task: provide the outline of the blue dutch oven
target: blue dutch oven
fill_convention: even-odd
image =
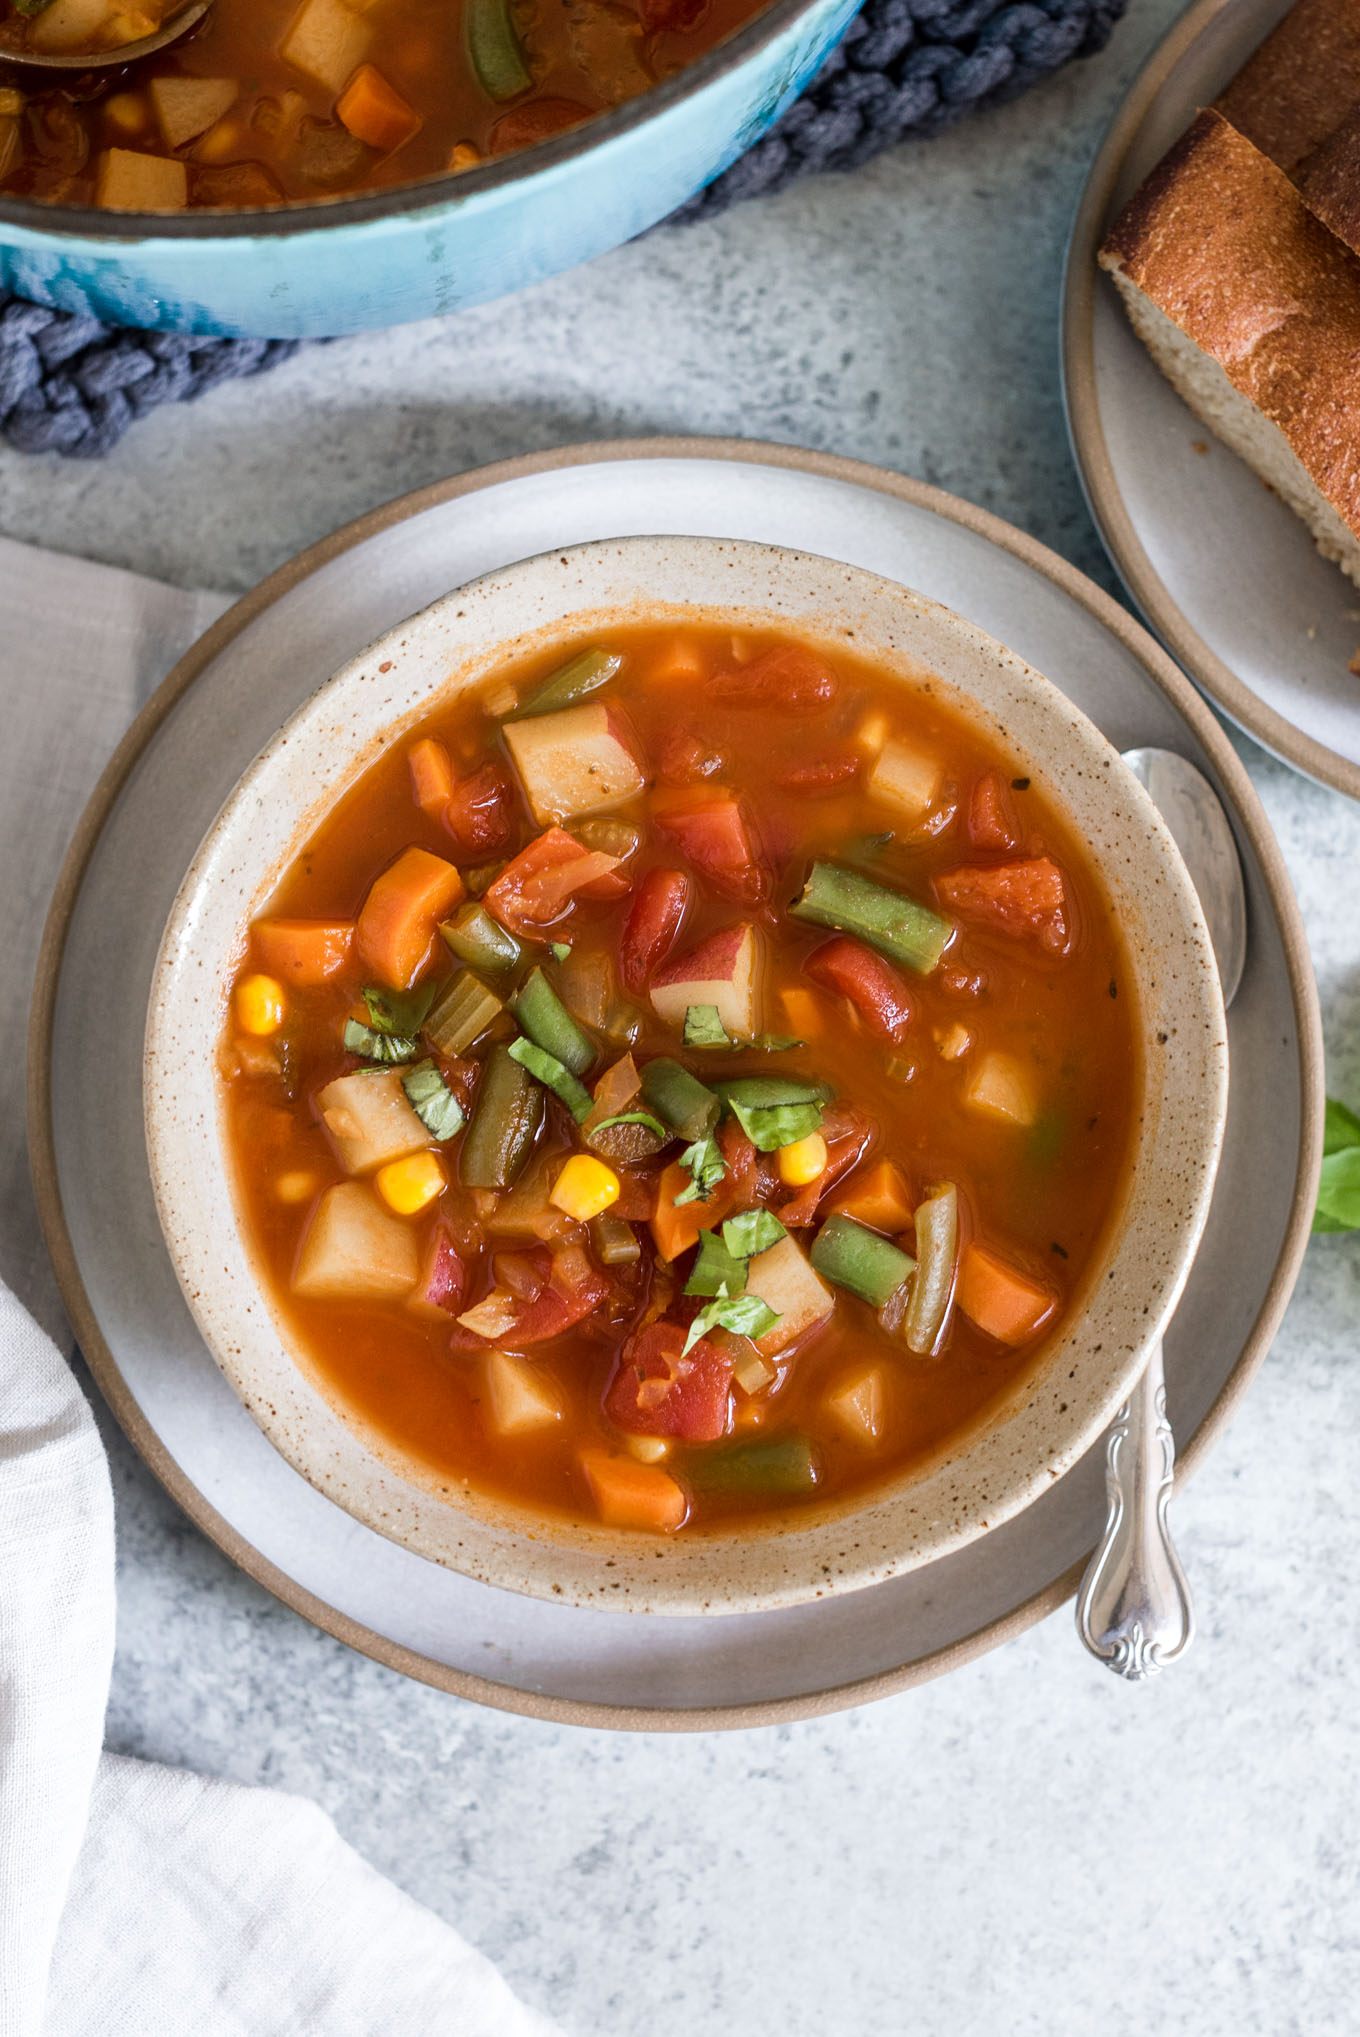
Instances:
[[[856,12],[861,0],[778,0],[744,28],[656,88],[565,135],[498,162],[410,186],[270,211],[160,215],[117,213],[0,197],[0,281],[14,293],[112,323],[170,331],[260,337],[331,336],[444,314],[518,290],[618,245],[665,217],[759,139],[808,82]]]

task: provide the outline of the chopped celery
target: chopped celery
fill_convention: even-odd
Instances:
[[[810,1441],[803,1436],[768,1437],[688,1454],[684,1473],[696,1492],[711,1494],[739,1493],[791,1495],[813,1491],[819,1477]]]
[[[635,853],[639,845],[640,837],[637,829],[623,822],[605,818],[579,821],[574,824],[572,832],[577,840],[590,851],[604,853],[624,860]]]
[[[532,88],[533,80],[522,53],[515,27],[510,0],[468,0],[465,18],[468,53],[479,83],[492,99],[504,102]]]
[[[535,967],[526,979],[513,1003],[512,1009],[522,1029],[534,1043],[552,1055],[578,1077],[584,1074],[597,1058],[596,1049],[569,1013],[540,968]]]
[[[470,901],[463,905],[451,921],[440,926],[441,936],[455,956],[470,967],[497,974],[514,968],[524,956],[523,946],[513,935],[499,925],[479,903]]]
[[[608,1213],[593,1218],[589,1227],[594,1250],[602,1265],[607,1266],[635,1263],[640,1257],[640,1248],[635,1231],[630,1223]]]
[[[506,1044],[494,1045],[484,1064],[470,1122],[463,1141],[459,1163],[462,1182],[472,1188],[500,1190],[512,1187],[528,1158],[543,1120],[543,1093],[527,1071],[512,1056]]]
[[[578,1078],[554,1055],[529,1039],[518,1038],[508,1048],[511,1057],[561,1100],[567,1107],[578,1124],[583,1122],[593,1111],[593,1099]]]
[[[909,1350],[926,1357],[935,1351],[945,1324],[953,1292],[958,1248],[958,1194],[952,1183],[937,1188],[916,1208],[915,1221],[918,1262],[901,1331]]]
[[[436,1052],[448,1058],[458,1058],[480,1037],[504,1010],[503,1002],[473,975],[465,971],[455,977],[430,1011],[423,1028],[425,1037]]]
[[[930,909],[863,876],[830,863],[814,862],[803,892],[789,910],[797,917],[856,935],[894,959],[924,974],[935,970],[953,931],[951,924]]]
[[[852,1291],[875,1309],[881,1308],[913,1272],[914,1260],[885,1237],[845,1215],[832,1215],[819,1231],[810,1254],[813,1269],[834,1284]]]
[[[541,684],[531,695],[520,711],[522,718],[562,710],[596,692],[616,676],[623,663],[623,656],[595,646],[580,653]],[[493,11],[504,14],[509,24],[509,0],[494,0]],[[472,15],[490,0],[470,0],[469,37],[472,31]],[[515,91],[526,90],[532,81],[526,76],[523,84],[515,87]],[[493,97],[512,96],[499,94],[488,84]],[[513,27],[509,27],[509,34],[513,40]]]
[[[702,1141],[715,1131],[720,1111],[719,1098],[679,1063],[667,1057],[659,1057],[646,1064],[641,1073],[641,1093],[649,1107],[678,1133],[691,1141]]]

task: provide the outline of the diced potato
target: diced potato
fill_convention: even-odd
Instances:
[[[104,151],[100,156],[96,188],[96,202],[100,207],[132,211],[178,211],[187,204],[187,172],[184,163],[178,160],[114,147]]]
[[[1018,1126],[1032,1126],[1038,1114],[1038,1101],[1031,1072],[1012,1055],[993,1050],[982,1057],[974,1070],[964,1091],[964,1100],[972,1108]]]
[[[332,1187],[322,1198],[304,1237],[293,1282],[294,1292],[313,1298],[383,1299],[404,1296],[417,1280],[420,1268],[416,1236],[410,1227],[386,1212],[367,1185],[352,1181]]]
[[[777,1377],[777,1370],[772,1361],[762,1356],[747,1338],[736,1340],[741,1345],[734,1362],[733,1379],[740,1391],[749,1398],[764,1392]]]
[[[909,823],[918,824],[926,818],[939,792],[943,775],[942,761],[936,756],[920,752],[895,739],[883,745],[868,779],[868,790],[873,797],[890,806]]]
[[[362,1174],[431,1145],[432,1137],[406,1099],[398,1068],[356,1072],[335,1079],[319,1095],[323,1123],[342,1165],[351,1174]]]
[[[832,1292],[813,1269],[804,1253],[792,1236],[788,1235],[749,1262],[747,1292],[759,1296],[782,1320],[755,1343],[765,1357],[775,1356],[832,1313],[835,1304]]]
[[[826,1409],[848,1436],[863,1448],[875,1448],[884,1434],[886,1414],[886,1382],[883,1367],[876,1363],[857,1367],[839,1380],[827,1397]]]
[[[129,137],[139,135],[147,124],[145,103],[138,92],[128,91],[113,94],[102,103],[103,122],[106,133],[114,132]]]
[[[972,1044],[972,1035],[969,1029],[958,1020],[947,1027],[935,1029],[935,1042],[941,1057],[951,1061],[960,1059],[967,1053]]]
[[[485,1382],[492,1423],[500,1434],[513,1435],[551,1426],[561,1420],[563,1411],[552,1383],[532,1361],[492,1349],[485,1357]]]
[[[28,28],[28,43],[35,51],[45,54],[76,52],[96,48],[106,39],[118,10],[113,0],[52,0],[31,21]]]
[[[351,75],[368,54],[371,38],[371,26],[341,0],[305,0],[279,48],[285,61],[338,97]]]
[[[756,940],[753,926],[739,922],[712,935],[691,950],[665,964],[653,978],[649,993],[654,1009],[662,1020],[682,1031],[689,1006],[716,1006],[723,1028],[733,1037],[752,1037],[756,1032]]]
[[[670,1453],[670,1444],[665,1438],[640,1435],[629,1435],[623,1438],[624,1448],[641,1463],[650,1464],[662,1462]]]
[[[642,789],[646,781],[639,764],[616,731],[610,709],[602,703],[585,703],[561,711],[506,724],[505,737],[535,818],[543,825],[559,823],[622,803]]]
[[[153,78],[148,88],[166,145],[174,149],[202,134],[225,114],[239,96],[239,81],[228,78],[199,78],[167,75]]]
[[[888,735],[888,724],[886,716],[880,711],[874,710],[864,717],[856,733],[856,740],[864,748],[876,754],[881,751]]]
[[[195,161],[208,166],[225,166],[247,145],[247,132],[242,114],[219,120],[202,135],[192,152]]]

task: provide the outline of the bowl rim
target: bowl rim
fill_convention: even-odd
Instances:
[[[1291,1208],[1265,1294],[1231,1371],[1178,1458],[1181,1477],[1194,1474],[1229,1421],[1268,1351],[1292,1293],[1308,1241],[1322,1145],[1324,1089],[1321,1011],[1303,923],[1280,847],[1245,767],[1206,702],[1144,626],[1089,577],[1038,540],[991,512],[924,482],[848,457],[764,441],[678,436],[590,441],[486,464],[392,498],[292,556],[238,600],[184,654],[133,721],[90,794],[59,873],[42,938],[29,1023],[28,1131],[36,1205],[61,1295],[90,1371],[117,1422],[158,1482],[221,1553],[284,1604],[320,1629],[400,1675],[509,1714],[617,1731],[682,1732],[741,1729],[819,1717],[906,1691],[959,1668],[1025,1631],[1071,1598],[1086,1563],[1084,1558],[1017,1605],[925,1655],[864,1676],[795,1695],[702,1706],[645,1706],[559,1697],[453,1667],[364,1625],[295,1581],[228,1520],[180,1465],[137,1402],[91,1303],[62,1196],[53,1121],[53,1038],[63,957],[89,865],[124,786],[183,697],[255,620],[321,568],[410,518],[489,488],[580,466],[656,460],[710,461],[806,472],[900,500],[978,536],[1047,581],[1129,648],[1212,760],[1253,854],[1279,931],[1297,1031],[1301,1113]]]
[[[549,549],[459,584],[352,655],[296,707],[238,778],[196,849],[170,908],[151,977],[143,1063],[144,1125],[159,1222],[182,1292],[210,1353],[273,1446],[312,1484],[357,1519],[420,1554],[493,1585],[563,1602],[662,1615],[749,1613],[864,1587],[958,1549],[1022,1510],[1099,1440],[1179,1298],[1207,1220],[1227,1112],[1227,1035],[1216,965],[1199,901],[1163,818],[1090,718],[1043,674],[960,613],[885,575],[793,547],[709,536],[635,534]],[[397,738],[518,652],[654,613],[669,621],[694,608],[729,617],[736,628],[765,613],[814,641],[849,636],[903,686],[934,685],[966,717],[975,686],[977,719],[1050,781],[1059,808],[1072,807],[1098,876],[1127,908],[1142,1076],[1132,1136],[1134,1157],[1073,1301],[1038,1357],[922,1463],[893,1473],[853,1499],[761,1519],[749,1529],[665,1540],[626,1535],[576,1514],[565,1521],[469,1487],[461,1496],[353,1409],[308,1351],[260,1264],[233,1169],[222,1087],[210,1069],[244,913],[251,918],[336,804]]]
[[[827,0],[773,0],[694,61],[621,105],[601,111],[566,132],[460,172],[445,171],[360,194],[290,201],[277,207],[205,208],[176,213],[107,211],[92,205],[76,206],[0,194],[0,225],[18,226],[47,238],[101,241],[115,246],[147,240],[220,241],[288,238],[303,233],[381,221],[493,193],[554,170],[598,146],[603,147],[687,101],[773,43],[805,15],[824,7]]]

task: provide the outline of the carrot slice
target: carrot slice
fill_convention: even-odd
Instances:
[[[464,895],[463,881],[454,865],[422,848],[410,847],[372,883],[354,929],[360,957],[382,982],[397,989],[409,988],[428,957],[437,924]]]
[[[673,1532],[683,1524],[688,1510],[687,1498],[678,1482],[660,1467],[611,1456],[603,1450],[591,1449],[581,1451],[579,1460],[601,1519],[610,1526],[638,1529],[661,1534]]]
[[[431,819],[441,822],[453,794],[454,784],[450,758],[444,745],[430,738],[422,738],[411,746],[408,757],[415,803]]]
[[[281,919],[257,922],[252,930],[253,947],[262,967],[289,985],[312,988],[327,981],[341,971],[349,959],[355,928],[349,923]]]
[[[955,1296],[957,1306],[976,1326],[1000,1342],[1018,1346],[1033,1337],[1057,1306],[1052,1292],[978,1244],[969,1244],[962,1255]]]
[[[343,124],[357,139],[384,153],[390,153],[401,147],[417,133],[423,124],[421,117],[372,64],[364,63],[356,69],[336,105],[336,113]]]
[[[893,1235],[903,1231],[911,1221],[913,1208],[906,1181],[900,1168],[890,1160],[884,1159],[853,1178],[846,1191],[835,1200],[833,1208],[874,1229]]]
[[[657,1252],[667,1263],[697,1243],[701,1232],[714,1228],[730,1211],[730,1197],[725,1193],[726,1183],[719,1184],[707,1201],[694,1200],[677,1207],[674,1199],[692,1185],[691,1175],[676,1161],[667,1165],[658,1180],[656,1206],[649,1222]]]

